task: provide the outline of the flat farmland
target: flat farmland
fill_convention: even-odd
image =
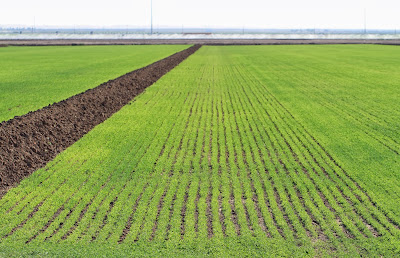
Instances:
[[[0,47],[0,122],[11,119],[15,116],[20,116],[48,105],[62,100],[95,87],[102,83],[120,76],[133,70],[143,67],[184,49],[186,46],[175,45],[155,46],[73,46],[51,47],[46,46],[40,47]]]
[[[395,46],[330,45],[326,46],[204,46],[104,122],[100,124],[42,168],[33,173],[0,199],[0,254],[89,255],[100,254],[107,255],[244,256],[326,256],[373,256],[398,254],[400,249],[399,171],[400,77],[399,49]]]

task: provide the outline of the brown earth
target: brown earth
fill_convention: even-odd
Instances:
[[[135,97],[200,48],[200,44],[191,47],[145,67],[134,71],[102,84],[97,87],[41,109],[11,120],[0,123],[0,198],[12,187],[16,186],[22,179],[44,166],[58,154],[77,141],[97,125],[104,121],[127,104]]]
[[[191,44],[214,45],[287,45],[310,44],[375,44],[396,45],[400,45],[400,39],[389,39],[385,40],[379,39],[65,39],[43,40],[33,39],[31,40],[0,40],[0,45],[21,46],[35,46],[58,45],[141,45],[164,44]]]

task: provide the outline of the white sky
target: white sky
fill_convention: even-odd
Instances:
[[[400,29],[400,0],[244,0],[153,0],[153,19],[154,27],[178,27],[235,28],[328,28],[360,29],[364,27],[364,9],[366,10],[367,24],[368,29]],[[118,26],[123,28],[128,27],[149,27],[150,21],[150,0],[13,0],[0,0],[0,26],[15,25],[32,26],[35,17],[37,27],[44,26],[73,27],[73,26],[100,27]]]

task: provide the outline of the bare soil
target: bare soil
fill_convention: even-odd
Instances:
[[[116,79],[107,82],[87,91],[41,109],[13,119],[0,123],[0,198],[12,187],[16,186],[21,180],[38,169],[43,167],[57,155],[82,137],[96,126],[104,121],[127,104],[135,97],[200,48],[200,44],[191,47],[152,64],[124,75]]]

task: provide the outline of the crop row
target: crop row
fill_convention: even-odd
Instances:
[[[245,64],[246,72],[269,86],[270,91],[290,110],[297,120],[313,131],[313,135],[319,139],[342,166],[346,166],[355,179],[373,194],[381,204],[393,212],[397,213],[398,171],[398,155],[400,148],[398,115],[400,111],[396,96],[398,96],[397,77],[398,64],[394,61],[397,55],[396,48],[389,46],[341,46],[298,46],[290,48],[279,46],[274,48],[258,47],[264,51],[254,51],[249,47],[243,47],[240,51],[246,51],[248,56]]]
[[[286,77],[281,83],[305,86],[307,87],[299,87],[296,89],[312,97],[318,96],[319,101],[328,108],[341,115],[343,118],[352,122],[359,126],[364,133],[398,155],[400,154],[399,130],[399,126],[397,122],[394,118],[400,114],[396,109],[387,110],[384,104],[373,101],[366,101],[359,97],[355,96],[351,96],[351,100],[344,98],[338,98],[334,93],[329,90],[330,85],[335,84],[347,85],[353,82],[347,78],[341,79],[337,77],[326,77],[320,67],[316,67],[293,65],[296,71],[313,74],[313,83],[306,84],[305,77]],[[355,106],[354,102],[358,103]]]

